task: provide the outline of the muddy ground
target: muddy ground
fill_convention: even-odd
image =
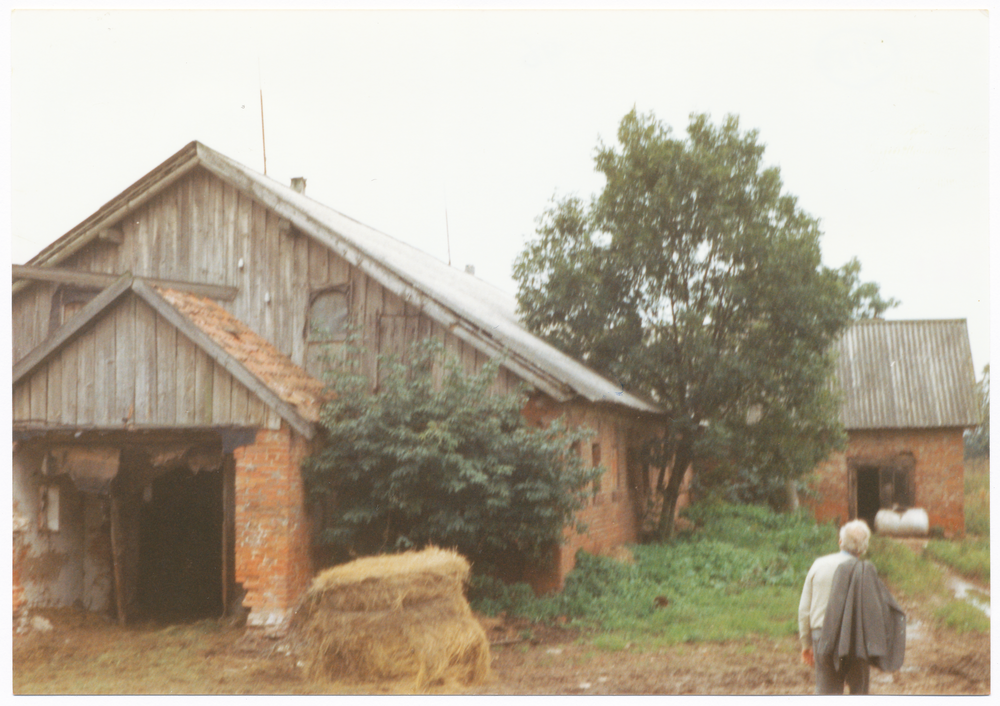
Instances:
[[[354,693],[406,693],[405,684],[315,684],[305,679],[295,657],[280,639],[253,638],[243,629],[211,621],[189,626],[141,626],[124,629],[108,621],[70,610],[42,612],[53,628],[13,634],[14,693]],[[613,652],[596,648],[588,635],[575,630],[481,617],[492,643],[492,675],[486,683],[475,687],[446,686],[429,689],[437,693],[573,695],[584,694],[808,694],[813,690],[812,670],[800,663],[796,639],[751,639],[720,644],[688,644],[653,649],[638,643]],[[872,670],[873,694],[988,694],[990,690],[990,635],[959,635],[929,628],[918,607],[905,605],[909,618],[906,660],[901,672],[885,674]]]

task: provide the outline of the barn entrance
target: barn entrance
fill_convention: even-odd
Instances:
[[[186,467],[179,467],[160,475],[143,489],[142,510],[140,514],[139,567],[137,606],[141,614],[164,621],[185,621],[222,615],[223,506],[222,473],[220,469],[195,472]]]
[[[188,435],[182,440],[172,434],[151,438],[145,443],[124,445],[121,456],[121,467],[110,491],[110,530],[112,550],[112,603],[119,622],[124,624],[140,620],[179,622],[222,617],[235,596],[234,458],[215,435]]]
[[[913,506],[915,495],[913,483],[914,457],[910,454],[900,454],[892,458],[875,460],[849,460],[851,488],[850,504],[851,516],[866,521],[871,529],[875,530],[875,517],[880,509],[905,509]]]

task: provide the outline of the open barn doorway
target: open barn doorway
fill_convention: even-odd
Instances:
[[[220,616],[223,612],[223,474],[221,470],[203,470],[196,473],[185,467],[178,467],[160,475],[143,488],[139,527],[138,608],[142,615],[164,621],[183,621]]]

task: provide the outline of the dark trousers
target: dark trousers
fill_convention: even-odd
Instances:
[[[845,682],[851,695],[869,694],[870,665],[866,660],[860,660],[850,659],[845,661],[843,670],[838,673],[830,659],[821,660],[817,655],[815,660],[816,678],[816,694],[825,695],[834,694],[843,695]],[[821,631],[813,630],[813,644],[816,645]]]

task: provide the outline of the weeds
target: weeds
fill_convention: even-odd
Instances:
[[[935,610],[935,618],[942,622],[947,627],[961,634],[972,632],[981,633],[990,633],[990,619],[979,609],[962,600],[951,600]]]
[[[961,541],[930,541],[925,551],[928,556],[950,567],[968,579],[988,584],[990,580],[990,545],[989,538],[979,539],[972,537],[967,537]]]

